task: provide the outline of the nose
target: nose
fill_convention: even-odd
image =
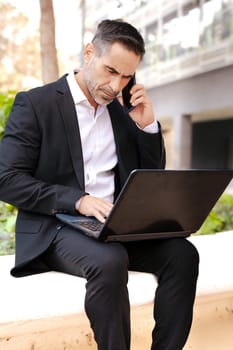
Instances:
[[[121,90],[123,85],[122,82],[122,78],[119,76],[113,76],[111,80],[110,85],[111,89],[115,92],[113,93],[119,93]]]

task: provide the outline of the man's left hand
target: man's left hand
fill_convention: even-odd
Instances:
[[[130,101],[133,107],[135,107],[129,114],[130,116],[137,125],[142,129],[151,124],[154,122],[155,118],[152,104],[146,93],[144,86],[145,85],[139,84],[135,84],[130,91],[132,95]]]

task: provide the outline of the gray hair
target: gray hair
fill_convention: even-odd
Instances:
[[[145,46],[144,41],[141,35],[137,29],[130,24],[121,20],[103,20],[98,26],[95,34],[92,41],[96,49],[96,54],[99,56],[106,52],[110,47],[113,43],[119,43],[123,45],[127,50],[132,51],[142,59],[145,53]]]

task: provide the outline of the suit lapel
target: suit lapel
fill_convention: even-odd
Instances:
[[[84,167],[82,149],[79,127],[75,107],[65,76],[57,81],[57,101],[61,116],[62,116],[69,146],[74,170],[81,189],[85,190],[84,171]],[[136,163],[135,162],[134,148],[130,139],[130,135],[125,130],[127,124],[130,123],[129,117],[124,114],[120,105],[117,101],[113,101],[108,107],[112,123],[117,152],[120,181],[120,186],[122,186],[128,176],[129,172],[134,169]]]
[[[57,101],[60,112],[64,122],[64,126],[67,137],[71,155],[74,170],[81,189],[85,190],[84,189],[85,186],[84,181],[84,170],[82,150],[80,134],[75,106],[67,83],[65,75],[58,81],[57,94]]]
[[[129,133],[129,129],[131,129],[128,124],[132,123],[127,115],[123,112],[121,107],[118,101],[114,100],[111,104],[108,105],[108,109],[110,114],[114,135],[116,145],[116,149],[118,160],[118,165],[120,186],[122,186],[127,178],[130,171],[134,169],[136,164],[135,157],[135,146],[133,143],[131,135]]]

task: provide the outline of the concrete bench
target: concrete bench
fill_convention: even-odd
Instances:
[[[60,273],[52,272],[17,279],[10,276],[9,271],[14,262],[14,256],[1,256],[0,261],[1,291],[0,308],[0,350],[76,350],[97,349],[89,323],[84,311],[85,279],[79,278]],[[194,311],[194,319],[192,329],[185,350],[228,350],[233,349],[233,276],[232,268],[233,264],[232,248],[233,244],[233,232],[230,231],[209,236],[193,236],[189,238],[197,248],[200,254],[200,271]],[[132,331],[132,350],[139,350],[150,349],[151,337],[151,330],[153,325],[152,312],[154,293],[157,283],[153,275],[147,274],[130,272],[128,285],[131,305]]]

